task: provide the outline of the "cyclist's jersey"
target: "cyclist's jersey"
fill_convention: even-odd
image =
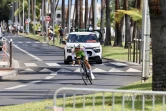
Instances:
[[[80,50],[76,52],[75,49],[73,49],[72,53],[72,57],[73,61],[75,58],[73,57],[85,57],[87,60],[88,55],[87,57],[87,53],[84,48],[80,48]]]

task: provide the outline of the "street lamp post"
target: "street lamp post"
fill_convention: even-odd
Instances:
[[[34,34],[35,34],[36,22],[35,24],[36,18],[36,7],[35,9],[36,5],[36,0],[34,0],[34,24],[33,22],[34,26]]]
[[[29,27],[30,23],[29,25],[30,19],[30,0],[28,0],[28,35],[29,33]]]
[[[23,34],[24,32],[24,0],[23,1]]]

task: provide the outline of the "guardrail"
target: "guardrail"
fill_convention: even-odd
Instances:
[[[166,111],[166,107],[165,100],[166,92],[156,91],[144,91],[124,90],[104,89],[83,88],[71,88],[65,87],[57,90],[54,95],[53,102],[53,106],[48,106],[44,107],[47,109],[51,109],[55,111],[69,111],[69,109],[75,111],[77,111],[76,107],[77,109],[78,107],[80,111],[82,107],[82,109],[84,111],[126,111],[124,110],[129,111],[129,110],[136,111],[134,110],[141,111]],[[72,96],[73,100],[73,101],[67,104],[67,101],[65,101],[70,99],[65,98],[68,96]],[[102,94],[100,99],[103,101],[99,102],[98,97],[94,96],[99,92]],[[59,97],[63,97],[62,101],[64,101],[58,105],[58,100],[57,100]],[[76,96],[79,95],[79,99],[81,99],[82,103],[81,102],[77,103],[78,98],[77,100]],[[160,105],[157,110],[156,108],[155,110],[155,101],[158,107],[158,105]],[[86,97],[88,98],[87,103],[88,101],[88,105],[86,108]],[[86,94],[93,94],[89,97],[87,97]],[[101,104],[101,108],[97,105]],[[146,103],[147,101],[148,105],[146,107]],[[80,104],[82,104],[82,106],[80,106]],[[82,98],[80,96],[81,94]],[[79,104],[79,107],[76,106],[78,106]],[[117,108],[118,106],[118,110]]]

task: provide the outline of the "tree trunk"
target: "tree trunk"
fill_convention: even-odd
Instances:
[[[108,0],[106,0],[106,38],[104,43],[104,47],[105,46],[111,45],[111,31],[110,28],[111,30],[110,21],[110,1]]]
[[[84,21],[85,25],[85,30],[87,27],[88,15],[88,0],[85,0],[85,17]]]
[[[80,0],[80,8],[79,12],[80,14],[79,21],[80,25],[79,23],[79,28],[82,29],[83,27],[83,0]]]
[[[50,25],[53,26],[53,23],[54,13],[53,13],[55,9],[54,10],[54,6],[53,2],[54,4],[53,0],[50,0],[51,12],[51,18]]]
[[[62,27],[65,31],[65,21],[66,23],[65,14],[65,0],[62,0],[62,11],[61,9],[62,13],[62,18],[61,23],[62,21],[61,25],[62,23]]]
[[[152,84],[152,90],[159,91],[166,91],[166,50],[166,36],[165,38],[166,32],[166,12],[166,1],[164,0],[155,0],[155,3],[153,0],[149,0],[150,12],[151,28],[152,46],[152,53],[153,67]]]
[[[78,0],[75,0],[76,7],[74,8],[76,8],[75,21],[75,28],[79,28],[78,27],[79,14],[78,11],[79,13],[78,6]]]
[[[34,12],[34,0],[31,0],[31,4],[30,2],[31,6],[31,15],[32,13],[31,17],[31,21],[33,21],[34,16],[33,18]]]
[[[124,48],[128,48],[128,42],[131,42],[131,38],[130,25],[130,19],[128,15],[125,15],[125,44]],[[128,0],[124,0],[124,10],[128,10]]]
[[[105,38],[104,36],[105,30],[104,25],[105,27],[105,0],[101,0],[101,19],[100,26],[100,30],[102,34],[102,38],[103,36],[102,40],[106,39]]]
[[[122,43],[118,43],[118,40],[119,42],[121,38],[122,39],[122,35],[121,37],[122,34],[121,33],[120,22],[116,22],[115,25],[115,34],[114,45],[112,46],[119,46],[117,45],[121,46]],[[115,11],[120,9],[120,4],[119,0],[116,0],[115,3]],[[121,40],[121,41],[122,41],[123,40]]]
[[[91,10],[91,17],[92,15],[91,20],[92,22],[91,23],[94,29],[94,0],[92,0],[91,7],[92,7]]]

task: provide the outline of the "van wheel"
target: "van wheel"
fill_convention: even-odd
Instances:
[[[97,64],[102,64],[102,59],[98,59],[100,60],[96,61]]]
[[[64,60],[64,64],[69,64],[69,61],[68,60]]]

